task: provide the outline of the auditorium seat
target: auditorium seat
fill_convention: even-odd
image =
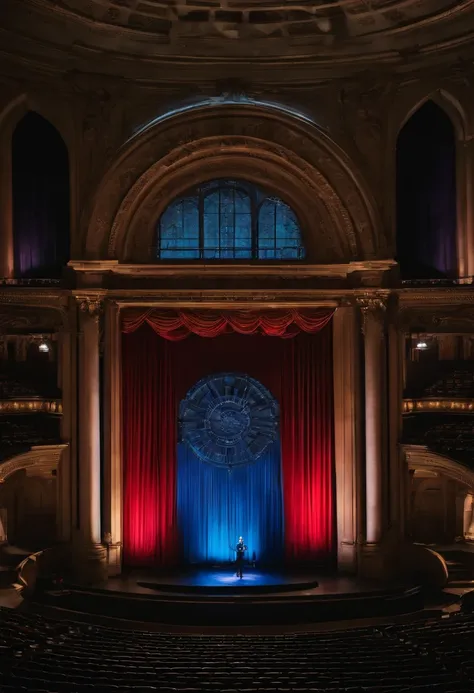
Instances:
[[[474,690],[474,666],[471,662],[474,638],[474,615],[457,615],[437,621],[354,629],[328,633],[303,633],[283,635],[172,635],[136,630],[123,630],[82,623],[70,623],[7,609],[0,609],[0,690],[57,693],[146,693],[150,691],[197,693],[203,691],[252,692],[317,691],[321,693],[409,693],[461,693]]]

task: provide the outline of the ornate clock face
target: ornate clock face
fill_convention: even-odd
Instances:
[[[222,373],[209,376],[199,381],[188,393],[186,399],[181,402],[179,415],[181,438],[201,460],[217,466],[229,469],[255,461],[278,436],[278,404],[268,390],[257,381],[249,376],[231,373]]]

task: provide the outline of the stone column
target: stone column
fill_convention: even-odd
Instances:
[[[85,583],[99,583],[106,577],[105,550],[102,544],[101,527],[101,482],[100,399],[99,338],[99,320],[103,304],[95,298],[85,298],[80,301],[79,325],[80,329],[79,364],[79,436],[78,462],[79,480],[79,546],[75,554],[78,559],[75,572],[76,578]]]
[[[121,379],[121,343],[120,314],[118,304],[107,301],[105,308],[104,351],[104,526],[103,530],[107,540],[108,575],[118,575],[121,571],[122,541],[122,516],[123,510],[122,487],[122,435],[121,418],[122,414]]]
[[[404,355],[403,351],[404,341],[400,336],[400,326],[398,306],[394,299],[388,312],[388,324],[387,328],[388,346],[388,405],[389,415],[388,438],[388,444],[389,517],[389,526],[392,534],[402,538],[405,532],[406,510],[406,504],[405,497],[408,472],[400,446],[400,442],[402,430],[402,414],[404,379],[403,371]]]
[[[73,424],[75,416],[75,354],[73,348],[75,344],[70,326],[66,326],[60,331],[58,342],[58,382],[61,389],[63,413],[61,417],[61,441],[67,445],[62,453],[58,467],[57,479],[58,497],[58,537],[60,541],[66,543],[71,540],[74,514],[72,504],[73,497],[72,488],[72,476],[71,471],[74,446],[73,441]]]
[[[362,326],[364,338],[365,378],[365,457],[366,461],[365,480],[366,514],[366,544],[376,546],[380,544],[384,531],[384,469],[386,461],[385,439],[386,427],[386,403],[385,399],[386,387],[385,302],[379,298],[365,298],[358,301],[362,312]]]
[[[333,359],[335,450],[338,569],[343,572],[353,573],[357,572],[358,548],[358,539],[361,527],[361,512],[362,508],[361,495],[362,487],[360,469],[360,406],[361,402],[359,362],[360,354],[359,346],[360,338],[358,317],[354,306],[345,306],[337,309],[333,319]]]

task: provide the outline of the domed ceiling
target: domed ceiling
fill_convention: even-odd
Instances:
[[[330,68],[338,64],[352,71],[382,65],[392,66],[416,56],[437,55],[473,43],[471,36],[474,32],[474,0],[301,0],[158,0],[7,0],[3,0],[5,20],[0,22],[14,38],[17,50],[21,50],[21,41],[28,41],[28,53],[37,52],[37,42],[68,52],[66,69],[84,67],[83,62],[98,56],[107,59],[100,67],[107,72],[113,71],[112,65],[121,59],[146,59],[151,65],[167,58],[179,63],[198,57],[206,63],[221,61],[286,63],[309,62]]]

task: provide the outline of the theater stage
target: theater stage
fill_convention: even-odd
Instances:
[[[236,577],[231,567],[160,574],[152,570],[137,570],[108,580],[106,584],[91,588],[70,585],[62,592],[38,591],[35,600],[63,609],[136,621],[183,625],[235,626],[272,624],[281,625],[390,616],[417,611],[423,607],[422,589],[416,586],[374,583],[346,577],[321,573],[264,571],[250,568],[242,580]]]
[[[219,567],[213,568],[203,568],[167,575],[150,576],[145,579],[138,579],[137,585],[156,592],[204,595],[225,595],[280,594],[305,590],[310,590],[318,587],[318,581],[313,575],[293,573],[285,573],[277,571],[265,571],[252,568],[246,568],[242,578],[237,577],[232,566]]]

